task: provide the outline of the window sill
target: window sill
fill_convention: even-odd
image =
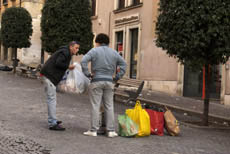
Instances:
[[[122,12],[128,11],[129,10],[138,8],[143,6],[143,3],[139,3],[141,4],[133,5],[129,6],[124,8],[115,10],[113,11],[115,15],[116,14]]]
[[[99,17],[96,15],[95,16],[91,16],[91,20],[95,20]]]

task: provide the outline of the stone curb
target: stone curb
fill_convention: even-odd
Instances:
[[[230,130],[230,127],[222,127],[208,126],[200,126],[188,123],[184,122],[180,122],[182,121],[178,122],[182,125],[193,128],[204,129],[208,129],[223,130]]]

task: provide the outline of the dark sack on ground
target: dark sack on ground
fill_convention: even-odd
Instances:
[[[145,109],[148,114],[149,114],[150,120],[151,130],[151,134],[162,136],[164,135],[164,112],[161,112],[155,111],[151,109]]]
[[[0,66],[0,70],[3,71],[12,71],[14,69],[7,66]]]

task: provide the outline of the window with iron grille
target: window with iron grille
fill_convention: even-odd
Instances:
[[[140,4],[140,0],[133,0],[133,1],[132,5],[136,5]]]
[[[121,56],[124,49],[123,48],[123,33],[125,32],[121,31],[119,31],[115,33],[115,42],[116,40],[115,44],[116,44],[115,48],[119,53]]]
[[[118,3],[118,9],[126,8],[125,7],[125,0],[119,0]]]
[[[91,0],[91,4],[92,12],[92,16],[95,16],[96,14],[96,0]]]
[[[8,0],[3,0],[3,5],[4,5],[8,4]]]

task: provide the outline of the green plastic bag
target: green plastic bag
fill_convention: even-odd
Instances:
[[[134,135],[138,134],[138,125],[131,119],[125,114],[123,115],[118,115],[119,131],[119,135],[122,136],[127,137],[136,136]]]

